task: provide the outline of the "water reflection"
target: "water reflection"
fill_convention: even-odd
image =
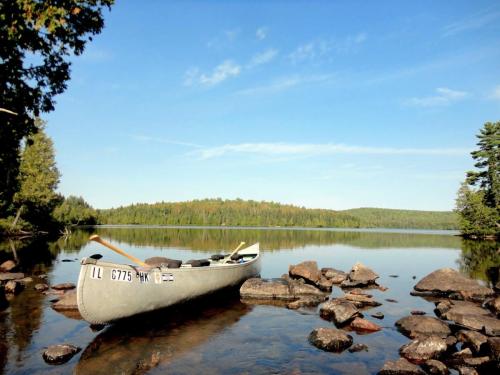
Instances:
[[[498,282],[498,272],[492,272],[488,270],[497,269],[500,265],[500,243],[493,241],[462,240],[462,250],[459,262],[460,271],[475,279],[479,279],[488,282],[492,286]]]
[[[239,302],[238,294],[233,291],[231,295],[223,294],[196,302],[143,316],[139,319],[129,319],[109,327],[92,341],[83,352],[75,370],[76,374],[108,374],[112,373],[143,374],[158,366],[164,366],[171,361],[211,339],[237,322],[246,314],[251,311],[251,307]]]

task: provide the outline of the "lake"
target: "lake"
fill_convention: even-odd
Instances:
[[[29,243],[14,241],[0,243],[0,261],[17,258],[22,272],[35,276],[46,274],[48,283],[77,282],[80,258],[97,253],[102,254],[105,260],[128,263],[125,259],[96,243],[87,241],[90,234],[95,233],[140,259],[157,256],[186,260],[208,257],[222,250],[229,252],[243,240],[248,244],[260,241],[262,254],[262,278],[279,277],[288,271],[288,265],[315,259],[320,267],[333,267],[347,272],[358,260],[380,274],[379,284],[388,287],[388,291],[370,290],[376,299],[384,305],[366,311],[365,317],[384,327],[380,332],[362,335],[351,332],[355,343],[368,344],[369,352],[335,354],[321,351],[308,343],[308,335],[316,327],[334,327],[331,323],[320,318],[316,307],[294,310],[268,305],[248,305],[240,301],[237,292],[229,295],[212,297],[104,327],[91,327],[84,321],[65,316],[53,310],[50,301],[55,296],[36,293],[31,283],[0,312],[0,368],[3,373],[145,374],[167,373],[184,374],[200,373],[209,374],[294,374],[309,373],[372,374],[377,372],[386,360],[399,358],[398,349],[409,340],[396,330],[394,322],[417,308],[433,315],[434,305],[419,297],[413,297],[408,294],[420,278],[441,267],[451,267],[489,284],[487,268],[500,264],[499,244],[494,242],[466,241],[447,231],[320,230],[308,229],[299,230],[259,228],[225,228],[101,227],[96,229],[75,231],[70,237],[51,242],[40,240]],[[46,346],[69,342],[83,349],[66,364],[55,366],[47,365],[40,356]],[[384,320],[371,319],[370,314],[379,311],[385,314]],[[340,296],[343,292],[335,286],[332,295]],[[398,302],[386,302],[391,298]]]

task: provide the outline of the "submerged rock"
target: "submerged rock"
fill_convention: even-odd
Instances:
[[[434,335],[442,338],[446,338],[451,332],[447,324],[436,318],[427,316],[416,316],[412,315],[399,319],[395,324],[403,334],[411,338],[414,338],[422,336],[429,336]]]
[[[52,286],[52,289],[59,290],[66,290],[75,289],[76,287],[77,286],[73,283],[61,283]]]
[[[425,360],[434,359],[440,357],[447,349],[447,345],[443,339],[437,336],[428,336],[426,337],[418,338],[405,345],[400,348],[400,354],[407,359],[415,363],[421,363],[427,361]]]
[[[382,328],[378,325],[365,319],[359,317],[355,317],[350,324],[350,326],[353,330],[357,331],[366,332],[373,332],[380,331]]]
[[[307,261],[294,265],[289,265],[289,275],[294,278],[301,278],[314,284],[315,284],[319,281],[321,277],[321,273],[317,265],[317,261]]]
[[[48,363],[53,364],[62,364],[68,361],[76,354],[81,350],[80,348],[70,344],[61,344],[55,345],[50,346],[44,351],[42,355],[44,360]]]
[[[334,321],[334,323],[341,325],[346,323],[356,317],[361,315],[355,306],[351,303],[346,301],[338,300],[331,300],[323,304],[320,308],[320,316],[326,319]]]
[[[340,352],[346,349],[352,345],[353,341],[352,336],[348,335],[343,331],[331,328],[317,328],[310,333],[309,337],[309,341],[315,346],[325,351]]]
[[[353,345],[347,350],[351,353],[353,353],[363,351],[368,352],[368,346],[365,344],[358,343]]]
[[[382,368],[378,373],[380,375],[425,375],[424,371],[422,370],[416,365],[410,362],[404,358],[401,358],[395,361],[388,361],[384,364]]]
[[[381,312],[377,312],[373,314],[370,315],[373,317],[377,319],[384,319],[384,314]]]
[[[494,294],[492,289],[482,286],[475,280],[466,277],[455,270],[450,268],[442,268],[431,273],[419,281],[414,287],[415,290],[421,292],[429,292],[442,295],[449,295],[453,293],[458,293],[466,299],[483,299]]]

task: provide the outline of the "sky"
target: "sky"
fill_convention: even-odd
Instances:
[[[161,1],[117,0],[111,11],[105,13],[105,28],[87,47],[82,56],[72,58],[72,71],[67,90],[56,98],[56,110],[46,115],[48,133],[54,140],[58,167],[62,175],[59,190],[65,195],[83,196],[95,208],[108,208],[140,202],[179,201],[209,198],[266,200],[313,208],[344,209],[362,207],[376,207],[427,210],[453,210],[458,187],[474,164],[469,153],[476,148],[476,136],[486,121],[500,121],[500,2],[494,1]]]

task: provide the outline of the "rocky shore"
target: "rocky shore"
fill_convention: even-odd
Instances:
[[[380,370],[378,374],[391,375],[436,374],[449,374],[451,369],[461,374],[490,374],[500,372],[500,285],[495,285],[495,289],[488,288],[450,268],[444,268],[434,271],[417,282],[409,293],[417,298],[423,298],[435,305],[434,316],[428,316],[422,311],[415,310],[408,316],[402,316],[395,324],[400,333],[408,337],[409,341],[399,349],[400,360],[387,361]],[[331,268],[318,268],[316,261],[306,261],[289,267],[289,272],[278,279],[265,279],[255,278],[247,280],[239,290],[243,302],[255,304],[271,304],[294,309],[318,306],[317,311],[322,318],[333,323],[331,328],[319,327],[313,330],[306,339],[313,345],[322,350],[339,353],[348,349],[351,353],[370,349],[363,344],[356,342],[356,338],[348,332],[366,334],[385,329],[368,317],[383,320],[385,315],[379,311],[369,311],[386,303],[398,302],[388,298],[383,302],[375,300],[369,291],[375,289],[388,290],[378,284],[379,274],[358,262],[347,272]],[[334,298],[331,292],[334,287],[340,288],[344,295]]]

